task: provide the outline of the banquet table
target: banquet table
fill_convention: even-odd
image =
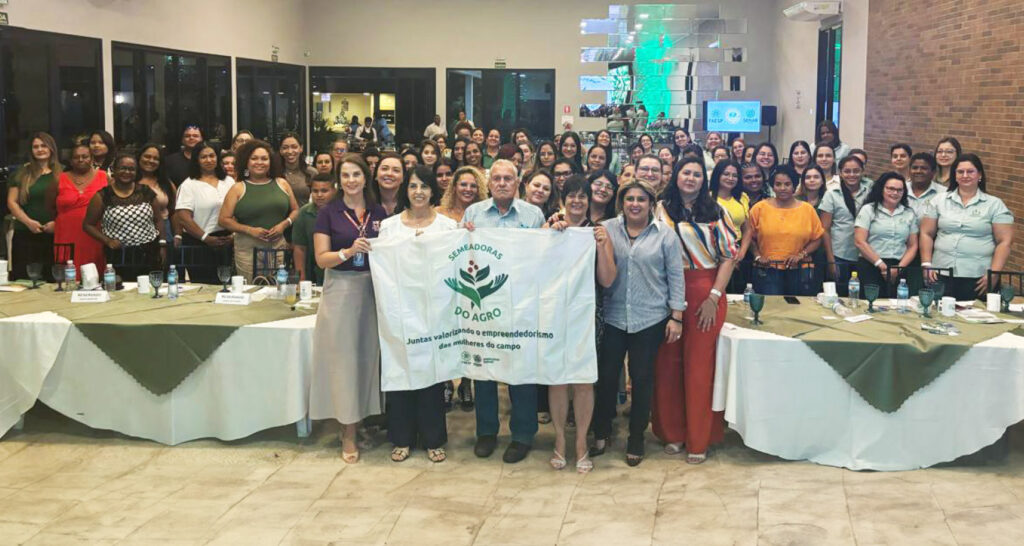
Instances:
[[[19,422],[23,414],[39,400],[62,414],[93,428],[106,429],[171,445],[199,438],[237,439],[265,429],[304,421],[308,407],[312,331],[315,325],[315,310],[309,306],[293,307],[278,299],[264,299],[245,306],[213,304],[219,286],[190,285],[176,301],[165,297],[157,299],[128,290],[116,291],[106,303],[72,303],[69,292],[56,292],[51,284],[35,290],[0,294],[0,426],[0,437]]]
[[[899,314],[889,309],[872,315],[870,320],[853,324],[817,303],[814,298],[800,298],[798,306],[786,303],[781,297],[766,297],[761,326],[752,325],[749,309],[732,304],[718,343],[712,409],[724,412],[727,423],[741,435],[746,446],[779,457],[853,469],[893,471],[923,468],[971,454],[999,440],[1009,426],[1024,420],[1024,337],[1019,323],[974,324],[957,317],[922,318],[918,313]],[[940,321],[955,325],[961,332],[956,337],[925,332],[921,324]],[[1012,320],[1021,316],[997,315]]]

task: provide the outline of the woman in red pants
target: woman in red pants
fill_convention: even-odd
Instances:
[[[738,252],[738,233],[730,217],[712,197],[704,163],[696,159],[686,159],[676,165],[659,204],[658,216],[676,232],[685,247],[683,255],[687,306],[683,316],[683,333],[680,341],[662,344],[656,359],[652,421],[654,433],[666,443],[665,451],[670,454],[682,453],[685,443],[688,463],[699,464],[705,460],[709,444],[723,440],[724,423],[721,413],[714,413],[711,409],[717,339],[726,313],[726,301],[723,293],[732,273],[735,258]]]

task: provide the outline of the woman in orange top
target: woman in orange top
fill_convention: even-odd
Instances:
[[[785,165],[777,168],[770,181],[775,194],[774,198],[764,199],[752,208],[748,220],[752,237],[743,237],[740,255],[744,255],[748,247],[752,247],[755,261],[754,288],[757,293],[768,295],[813,295],[817,288],[813,284],[813,269],[809,256],[821,245],[824,231],[815,209],[808,203],[794,199],[795,192],[799,184],[799,178],[791,168]]]

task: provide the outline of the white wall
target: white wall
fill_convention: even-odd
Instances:
[[[271,2],[253,0],[9,0],[9,4],[2,9],[9,14],[11,26],[103,39],[104,85],[106,129],[113,130],[113,95],[111,80],[110,43],[116,41],[201,53],[214,54],[270,61],[272,45],[280,46],[279,61],[305,65],[302,46],[303,24],[302,6],[296,2]]]
[[[841,139],[852,147],[863,147],[864,141],[866,90],[867,53],[869,14],[869,0],[845,0],[843,8],[843,48],[841,64],[842,76],[840,95],[840,121],[839,126]]]
[[[788,156],[789,145],[798,140],[805,140],[813,146],[816,115],[817,69],[819,22],[790,21],[782,14],[784,9],[794,4],[796,0],[776,0],[773,16],[775,23],[775,83],[779,99],[779,130],[772,135],[781,156]]]

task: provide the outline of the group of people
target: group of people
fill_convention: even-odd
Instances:
[[[707,133],[705,151],[681,128],[674,132],[671,146],[659,147],[644,133],[622,158],[614,155],[609,131],[600,131],[588,149],[574,131],[537,143],[522,128],[505,135],[459,120],[450,142],[437,117],[428,139],[395,152],[367,148],[355,155],[341,139],[306,165],[300,137],[286,133],[275,147],[244,130],[234,137],[230,151],[209,146],[195,126],[184,131],[181,151],[166,156],[159,146],[145,145],[135,154],[117,153],[108,134],[100,131],[72,147],[69,168],[62,167],[54,139],[42,132],[32,138],[32,158],[16,176],[7,198],[16,219],[14,268],[23,268],[30,249],[47,244],[74,243],[76,264],[110,262],[118,252],[136,251],[140,269],[159,266],[175,246],[208,250],[192,263],[233,264],[238,273],[253,278],[253,248],[293,248],[297,274],[324,286],[314,338],[313,359],[314,419],[334,418],[342,423],[342,456],[347,463],[359,460],[359,422],[385,412],[394,462],[404,461],[420,445],[434,462],[446,460],[446,384],[382,395],[374,293],[367,258],[374,238],[409,237],[440,230],[488,228],[561,230],[571,226],[593,227],[596,249],[598,382],[593,385],[509,385],[511,440],[502,459],[515,464],[529,453],[540,422],[552,422],[556,435],[550,466],[589,472],[595,457],[609,450],[623,369],[632,384],[625,457],[631,467],[642,463],[648,424],[669,452],[699,465],[724,432],[723,418],[711,409],[715,348],[726,313],[726,291],[742,291],[748,281],[762,294],[815,295],[824,279],[835,279],[840,287],[851,271],[885,288],[917,266],[925,283],[941,280],[958,299],[971,299],[988,291],[986,270],[1002,270],[1011,248],[1013,216],[1000,199],[987,193],[983,162],[947,136],[932,153],[913,153],[907,144],[892,145],[889,167],[875,181],[865,176],[867,153],[842,144],[831,121],[819,124],[814,145],[795,141],[785,162],[770,142],[748,147],[742,139]],[[476,411],[476,456],[489,457],[496,449],[499,426],[497,383],[463,379],[458,386],[464,408]],[[578,431],[571,459],[566,430],[573,423]]]

